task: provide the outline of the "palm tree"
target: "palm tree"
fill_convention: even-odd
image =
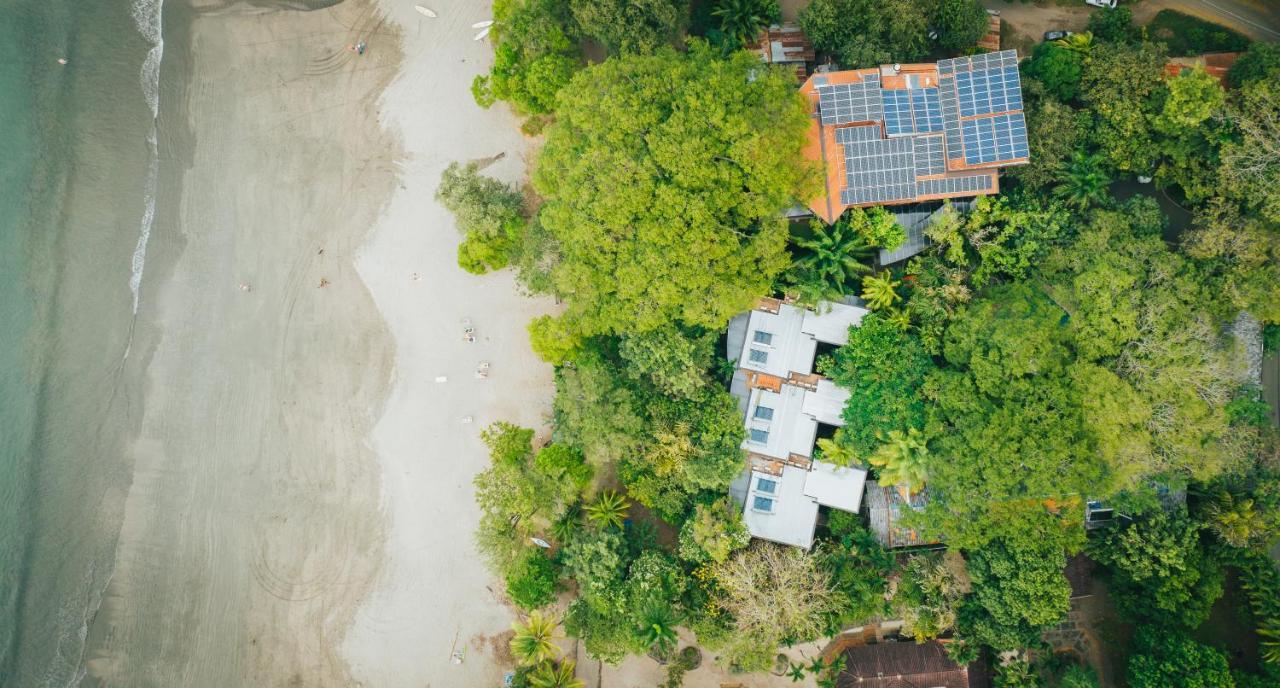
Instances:
[[[850,284],[857,275],[869,273],[871,268],[861,261],[872,255],[873,248],[861,234],[857,232],[843,218],[834,224],[826,225],[817,221],[810,223],[813,238],[793,237],[793,243],[807,252],[792,263],[797,284],[803,289],[807,287],[820,292],[818,300],[827,296],[841,297],[849,292]]]
[[[614,490],[604,490],[594,503],[586,507],[585,511],[588,519],[602,528],[620,528],[626,516],[627,510],[630,504],[626,498]]]
[[[862,284],[862,297],[872,310],[883,310],[891,307],[898,301],[902,299],[895,289],[902,283],[892,279],[891,274],[888,270],[884,270],[878,275],[863,277]]]
[[[1054,41],[1054,44],[1067,50],[1078,54],[1083,57],[1087,57],[1091,53],[1093,46],[1093,36],[1091,32],[1086,31],[1084,32],[1076,33]]]
[[[641,627],[639,631],[639,636],[644,642],[656,655],[663,657],[667,656],[677,643],[678,639],[676,628],[680,620],[677,614],[666,604],[654,603],[645,607],[640,615]]]
[[[906,433],[896,430],[890,431],[887,441],[868,457],[868,461],[879,469],[879,482],[883,484],[904,485],[913,493],[925,484],[927,475],[925,463],[928,455],[927,445],[920,431],[911,427]]]
[[[1272,664],[1280,664],[1280,621],[1272,619],[1263,622],[1256,631],[1260,639],[1260,650],[1262,658],[1265,662]]]
[[[841,435],[838,429],[835,438],[819,438],[816,443],[820,453],[820,459],[825,462],[843,467],[852,466],[857,460],[857,455],[847,443],[839,441]]]
[[[1104,203],[1109,197],[1107,187],[1112,181],[1101,166],[1099,157],[1077,150],[1065,170],[1062,181],[1054,190],[1055,194],[1077,208],[1084,209],[1091,205]]]
[[[578,530],[580,526],[581,507],[575,504],[569,507],[565,514],[551,525],[551,535],[558,542],[562,544],[568,542]]]
[[[1225,490],[1220,490],[1204,508],[1204,517],[1209,529],[1227,544],[1234,547],[1243,548],[1254,544],[1267,533],[1266,519],[1255,507],[1253,498],[1239,498]]]
[[[711,14],[719,19],[721,32],[740,46],[745,46],[755,41],[763,29],[778,19],[780,13],[777,0],[720,0]]]
[[[532,688],[585,688],[585,683],[574,676],[576,667],[575,660],[565,659],[557,664],[549,661],[540,664],[528,677],[528,685]]]
[[[549,661],[558,656],[559,650],[555,642],[558,621],[545,616],[539,611],[533,611],[522,623],[518,621],[512,623],[512,628],[515,634],[510,641],[510,649],[520,664],[532,666]]]

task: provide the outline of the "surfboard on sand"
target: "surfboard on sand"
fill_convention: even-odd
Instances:
[[[476,34],[473,40],[475,41],[479,41],[485,38],[490,32],[492,27],[484,27],[480,32]]]
[[[494,20],[486,20],[484,21],[477,22],[471,25],[471,28],[476,29],[481,29],[489,27],[494,24]]]
[[[437,17],[436,12],[421,5],[415,5],[415,9],[421,14],[427,17],[433,18]]]

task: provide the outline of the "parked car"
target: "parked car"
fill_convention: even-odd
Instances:
[[[1058,40],[1074,34],[1074,32],[1065,30],[1052,30],[1044,33],[1044,41],[1046,42]]]
[[[1086,4],[1109,9],[1115,9],[1117,5],[1118,0],[1085,0]]]

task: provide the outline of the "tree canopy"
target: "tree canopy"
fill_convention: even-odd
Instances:
[[[776,213],[803,194],[812,176],[800,153],[807,120],[805,107],[788,74],[761,66],[745,52],[722,60],[706,47],[695,45],[687,55],[664,49],[651,56],[624,56],[607,62],[578,77],[564,90],[556,123],[550,129],[534,175],[534,186],[545,197],[540,219],[558,242],[562,260],[554,269],[555,288],[570,302],[565,316],[574,330],[586,334],[646,331],[667,323],[718,328],[764,293],[786,263],[786,228]]]

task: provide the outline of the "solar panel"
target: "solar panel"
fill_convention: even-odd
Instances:
[[[868,125],[864,126],[853,126],[837,128],[835,131],[835,138],[837,143],[843,144],[864,141],[877,140],[881,139],[881,133],[879,125]]]
[[[914,129],[911,110],[910,98],[908,90],[887,90],[882,92],[884,115],[885,131],[888,136],[894,136],[913,133]]]
[[[943,131],[943,123],[938,88],[923,88],[910,90],[911,107],[915,126],[914,131],[919,132],[936,132]]]
[[[939,134],[929,136],[920,136],[912,138],[915,167],[915,173],[918,177],[923,176],[943,174],[946,170],[943,152],[943,137]]]
[[[959,117],[959,108],[955,90],[954,78],[946,77],[940,79],[939,92],[943,123],[943,128],[946,138],[946,159],[958,159],[963,157],[963,151],[962,132]]]
[[[883,119],[883,109],[878,77],[851,84],[819,85],[818,89],[820,110],[823,124],[834,125],[865,121],[879,121]]]
[[[911,199],[915,192],[915,166],[913,141],[910,137],[853,142],[844,145],[845,151],[846,187],[841,193],[841,202],[850,205]]]
[[[925,196],[964,193],[978,193],[990,190],[992,186],[992,175],[988,174],[953,177],[946,177],[938,179],[920,180],[916,182],[916,192],[918,196]]]

